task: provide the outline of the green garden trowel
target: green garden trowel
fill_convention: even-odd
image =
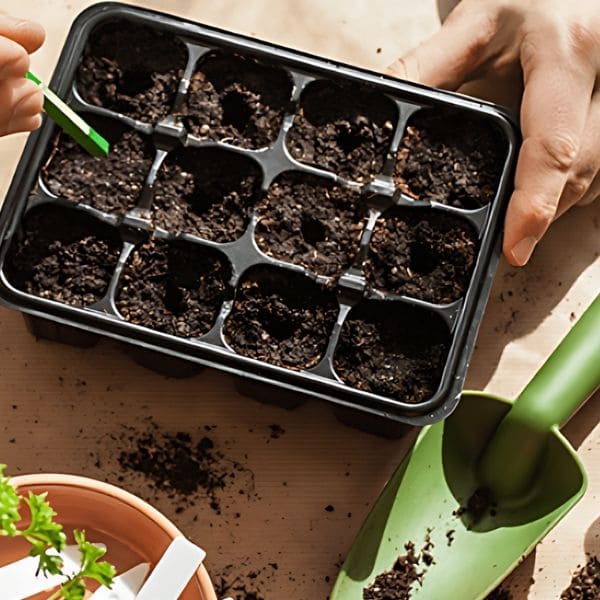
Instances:
[[[32,72],[27,72],[26,78],[32,81],[42,89],[44,96],[44,109],[48,116],[91,155],[100,158],[107,156],[110,149],[108,141],[91,127],[36,76]]]
[[[424,572],[421,583],[415,581],[410,590],[410,598],[416,600],[480,600],[486,597],[582,497],[587,486],[587,477],[577,454],[559,430],[600,384],[600,299],[599,295],[514,402],[480,392],[465,392],[457,409],[447,420],[425,428],[384,489],[359,533],[336,581],[330,600],[362,600],[364,588],[369,586],[380,573],[390,570],[399,556],[405,554],[404,543],[413,542],[418,552],[428,537],[434,545],[430,550],[434,562],[428,566],[422,563],[417,568]],[[474,498],[484,499],[475,511]]]

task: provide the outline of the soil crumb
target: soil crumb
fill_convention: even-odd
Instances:
[[[487,596],[485,600],[512,600],[513,597],[509,590],[507,590],[501,587],[498,587]]]

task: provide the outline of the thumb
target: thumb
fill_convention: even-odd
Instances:
[[[488,8],[486,13],[470,5],[467,9],[460,4],[450,15],[439,31],[390,65],[386,71],[389,75],[435,87],[456,90],[468,79],[470,74],[481,66],[488,54],[490,43],[494,38],[498,29],[498,20],[495,13]]]

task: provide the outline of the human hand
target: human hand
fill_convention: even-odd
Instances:
[[[490,85],[496,89],[487,99],[520,106],[520,118],[523,137],[515,178],[515,188],[506,213],[503,252],[512,265],[521,266],[527,263],[536,245],[554,220],[575,204],[589,204],[600,196],[600,1],[589,0],[462,0],[437,33],[390,66],[388,72],[397,77],[421,82],[427,85],[470,93],[489,92]]]
[[[35,23],[14,18],[0,11],[0,136],[22,131],[32,131],[41,125],[41,114],[43,103],[43,94],[37,85],[25,78],[25,74],[29,69],[30,60],[29,55],[40,47],[44,41],[45,35],[43,28]]]

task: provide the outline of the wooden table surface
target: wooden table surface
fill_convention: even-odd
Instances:
[[[232,493],[221,516],[202,501],[179,513],[164,494],[156,503],[184,532],[208,550],[207,566],[216,580],[228,564],[237,563],[242,576],[255,569],[265,599],[325,600],[339,564],[375,498],[414,437],[388,441],[341,425],[327,405],[312,400],[292,412],[245,399],[236,393],[230,376],[211,370],[185,380],[168,379],[137,366],[116,343],[107,340],[86,351],[32,338],[18,313],[1,308],[0,313],[0,461],[8,464],[13,474],[31,472],[71,472],[117,482],[119,446],[110,437],[125,425],[143,426],[142,418],[150,415],[163,430],[198,432],[206,425],[217,425],[210,433],[229,459],[239,461],[253,472],[256,495],[249,498]],[[510,396],[516,395],[600,288],[600,204],[571,211],[553,226],[528,266],[520,271],[501,264],[482,326],[468,376],[468,387]],[[182,15],[192,19],[370,68],[382,69],[389,61],[438,27],[435,3],[379,0],[330,1],[224,0],[209,2],[151,0],[135,4]],[[586,552],[600,553],[600,396],[596,396],[567,424],[566,431],[589,472],[590,486],[584,499],[509,578],[516,600],[557,598]],[[33,57],[33,69],[48,80],[72,19],[91,2],[83,0],[2,0],[3,10],[41,21],[48,31],[48,43]],[[23,135],[0,140],[0,198],[4,197],[25,140]],[[143,496],[149,493],[139,478],[125,474],[121,485]],[[286,432],[276,439],[269,436],[271,424],[279,424]]]

